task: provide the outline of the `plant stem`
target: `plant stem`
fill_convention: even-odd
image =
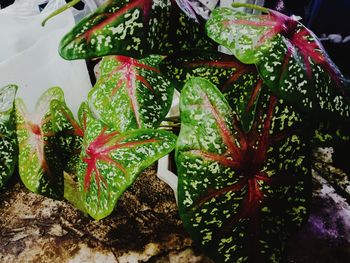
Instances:
[[[237,8],[241,7],[248,8],[255,10],[258,10],[264,13],[269,13],[269,9],[258,5],[246,3],[234,3],[233,2],[232,7]]]
[[[45,26],[46,22],[55,16],[61,13],[70,8],[81,1],[82,0],[72,0],[72,1],[64,5],[50,14],[50,15],[43,20],[41,24],[43,26]]]

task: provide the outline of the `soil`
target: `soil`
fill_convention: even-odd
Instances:
[[[172,189],[157,178],[154,167],[145,171],[128,191],[124,193],[112,215],[100,221],[95,221],[86,215],[72,207],[69,203],[50,199],[30,192],[16,179],[11,184],[0,196],[0,262],[55,262],[59,263],[66,262],[202,262],[211,262],[206,258],[200,255],[192,245],[192,241],[185,232],[178,214],[174,196]]]
[[[0,193],[0,262],[8,263],[36,262],[71,263],[84,262],[95,263],[123,262],[127,263],[140,262],[162,263],[213,262],[200,253],[184,230],[177,211],[177,207],[172,189],[156,177],[155,166],[146,170],[137,180],[134,185],[125,192],[119,201],[114,212],[108,217],[99,221],[95,221],[74,208],[67,202],[54,200],[29,192],[16,176],[7,188]],[[305,263],[309,262],[326,263],[346,263],[350,257],[350,183],[349,176],[341,170],[333,166],[332,155],[332,149],[319,149],[315,154],[315,161],[313,165],[313,194],[310,217],[302,230],[291,239],[287,248],[286,263]]]

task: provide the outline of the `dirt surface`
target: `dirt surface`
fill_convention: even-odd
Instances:
[[[20,183],[15,181],[6,191],[0,194],[0,262],[104,262],[137,262],[141,261],[156,262],[209,262],[209,260],[195,252],[192,247],[192,242],[184,231],[178,215],[175,201],[172,190],[164,183],[157,178],[153,169],[147,169],[136,182],[122,197],[112,215],[100,221],[95,221],[74,208],[66,202],[49,199],[30,192]]]
[[[350,177],[343,171],[335,166],[332,158],[333,148],[321,148],[314,151],[313,174],[313,193],[312,195],[310,217],[304,227],[290,242],[287,250],[288,258],[287,263],[346,263],[350,262],[350,197]]]
[[[31,193],[15,178],[7,188],[0,195],[0,263],[45,262],[74,263],[86,262],[93,263],[126,262],[177,263],[198,262],[211,263],[209,259],[202,255],[185,232],[177,212],[177,208],[172,190],[156,177],[154,168],[145,171],[136,182],[122,197],[112,215],[100,221],[95,221],[74,208],[66,202],[53,200]],[[287,249],[286,262],[291,263],[344,263],[349,262],[350,254],[350,208],[349,204],[350,188],[349,176],[341,170],[333,166],[331,149],[325,149],[315,152],[315,161],[313,165],[313,194],[310,217],[304,227],[290,242]]]

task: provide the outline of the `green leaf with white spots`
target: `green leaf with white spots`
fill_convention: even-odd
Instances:
[[[82,197],[79,190],[79,187],[76,176],[69,174],[65,172],[64,175],[64,198],[70,202],[74,207],[86,214],[87,214]]]
[[[83,132],[85,131],[88,125],[96,120],[96,118],[92,112],[87,102],[85,101],[81,103],[81,104],[78,111],[78,118],[81,129],[82,127]]]
[[[56,137],[55,148],[60,158],[65,171],[70,174],[76,174],[77,170],[77,165],[79,161],[84,133],[83,129],[81,128],[79,123],[75,119],[72,113],[64,101],[54,100],[50,103],[50,109],[52,116],[52,127]]]
[[[64,198],[70,202],[74,207],[85,213],[86,211],[79,191],[77,174],[80,160],[83,138],[87,123],[91,123],[89,119],[94,120],[85,101],[82,103],[77,114],[81,117],[81,123],[77,122],[69,108],[67,107],[66,102],[55,100],[50,103],[50,109],[52,114],[53,124],[53,129],[55,133],[56,140],[55,145],[56,151],[61,161],[64,168]]]
[[[293,17],[286,16],[276,11],[260,8],[266,13],[262,14],[249,14],[229,8],[220,8],[213,11],[212,16],[208,21],[206,25],[208,36],[231,51],[242,63],[255,64],[264,82],[271,90],[276,95],[303,111],[313,115],[314,119],[322,119],[327,118],[348,120],[350,116],[350,96],[344,85],[344,79],[339,70],[329,58],[316,36]],[[248,7],[257,8],[253,6],[248,5]]]
[[[217,262],[280,262],[288,237],[302,225],[308,215],[308,202],[311,196],[310,184],[311,182],[310,151],[307,143],[309,139],[308,130],[302,118],[291,106],[271,95],[268,89],[264,87],[258,99],[257,116],[251,130],[247,132],[243,131],[236,112],[232,109],[219,90],[210,82],[201,78],[195,78],[188,81],[182,91],[180,99],[181,129],[176,148],[176,160],[179,179],[178,188],[179,212],[185,228],[206,253]]]
[[[16,130],[15,111],[14,102],[17,90],[17,86],[13,85],[9,85],[4,87],[0,88],[0,188],[2,188],[11,176],[13,173],[17,163],[18,147],[17,143]]]
[[[241,63],[232,56],[214,51],[210,51],[188,50],[190,51],[177,52],[169,56],[163,60],[160,67],[163,74],[173,81],[174,86],[180,91],[184,84],[189,80],[195,77],[201,77],[208,80],[217,86],[224,95],[231,107],[235,109],[238,113],[242,124],[242,128],[246,131],[250,129],[255,117],[257,101],[259,95],[262,88],[262,82],[254,66]]]
[[[204,30],[201,26],[195,23],[180,10],[175,2],[171,0],[111,0],[102,5],[93,13],[79,22],[62,40],[60,44],[59,51],[60,55],[66,59],[75,59],[99,57],[109,55],[124,55],[134,57],[142,57],[151,54],[165,54],[177,50],[191,48],[215,48],[213,42],[205,35]]]
[[[88,213],[95,219],[99,220],[109,215],[113,210],[117,201],[122,194],[134,181],[141,172],[157,160],[167,154],[174,149],[176,141],[176,136],[169,132],[160,130],[140,129],[122,133],[109,129],[100,121],[96,121],[88,126],[85,132],[81,162],[79,167],[78,178],[83,202]]]
[[[59,101],[64,102],[64,95],[62,90],[58,87],[54,87],[47,90],[39,99],[36,105],[34,113],[29,114],[24,103],[20,98],[16,100],[17,135],[19,146],[19,172],[21,179],[24,184],[30,191],[41,194],[48,197],[59,199],[63,198],[63,165],[56,148],[57,142],[57,138],[55,134],[53,122],[53,117],[50,110],[50,105],[52,101]]]
[[[171,106],[174,89],[169,80],[160,73],[158,65],[163,57],[154,55],[143,59],[137,60],[129,57],[119,56],[109,56],[103,58],[100,65],[101,71],[101,75],[98,81],[88,96],[88,102],[92,111],[96,114],[98,118],[108,125],[118,131],[123,132],[131,129],[144,128],[156,128],[167,114]]]

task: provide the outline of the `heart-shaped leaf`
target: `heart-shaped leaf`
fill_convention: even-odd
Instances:
[[[52,198],[59,199],[63,198],[63,166],[62,161],[57,153],[56,144],[57,146],[57,138],[55,135],[52,114],[50,110],[50,105],[52,101],[59,101],[64,102],[64,95],[62,90],[56,86],[47,90],[39,99],[37,103],[33,114],[29,114],[26,109],[24,102],[20,99],[16,99],[17,135],[19,146],[19,173],[22,181],[29,190]]]
[[[174,86],[180,91],[184,84],[190,79],[197,77],[205,78],[217,86],[224,95],[230,105],[239,115],[243,130],[248,131],[253,123],[256,111],[255,111],[260,91],[262,88],[262,82],[254,66],[244,64],[238,61],[232,56],[217,52],[211,51],[203,51],[189,50],[191,51],[177,52],[169,56],[163,60],[160,67],[163,74],[173,81]]]
[[[18,147],[17,143],[14,102],[17,90],[17,86],[13,85],[9,85],[4,87],[0,88],[0,188],[2,188],[8,180],[13,173],[17,163]]]
[[[144,0],[128,0],[124,1],[116,0],[111,0],[103,4],[93,13],[78,23],[61,41],[59,51],[62,57],[66,59],[93,58],[108,55],[124,55],[134,57],[141,57],[150,54],[166,54],[172,51],[189,48],[214,48],[213,44],[206,36],[203,29],[184,14],[178,7],[174,1]]]
[[[101,71],[101,75],[95,86],[90,92],[88,98],[89,104],[93,112],[105,123],[116,130],[122,132],[132,129],[143,128],[156,128],[169,111],[171,104],[174,89],[169,80],[160,74],[159,70],[160,56],[150,56],[144,59],[138,60],[129,57],[119,56],[110,56],[103,58],[100,65]]]
[[[108,129],[101,121],[96,121],[88,125],[85,132],[82,155],[78,175],[80,189],[87,212],[96,220],[106,217],[112,212],[117,201],[121,195],[134,181],[141,172],[157,160],[167,154],[174,149],[176,141],[176,136],[169,132],[158,130],[152,130],[140,129],[122,133]]]
[[[219,8],[213,11],[212,16],[208,21],[206,25],[208,36],[226,47],[241,61],[248,64],[255,63],[265,84],[277,95],[302,110],[311,114],[316,118],[343,118],[348,119],[350,115],[350,106],[349,95],[344,87],[343,77],[338,69],[329,58],[315,35],[293,17],[289,17],[275,11],[257,7],[252,7],[261,9],[266,14],[249,14],[228,8]],[[252,5],[243,5],[250,7]]]
[[[301,117],[294,109],[275,97],[265,87],[261,92],[257,107],[258,115],[251,130],[247,132],[242,131],[238,114],[234,112],[218,89],[206,79],[195,78],[187,82],[182,91],[180,100],[181,122],[181,129],[176,148],[176,160],[179,178],[178,191],[179,211],[185,227],[195,241],[203,247],[205,252],[217,262],[279,262],[288,237],[304,223],[308,210],[308,201],[310,197],[311,170],[309,158],[310,152],[307,145],[308,137]]]

